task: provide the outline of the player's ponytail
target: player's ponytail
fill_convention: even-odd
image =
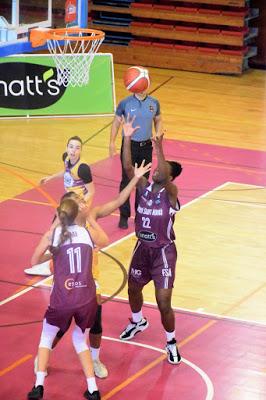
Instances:
[[[77,203],[74,200],[70,199],[66,199],[61,202],[61,203],[57,210],[60,223],[61,227],[61,233],[60,233],[58,245],[55,247],[51,246],[50,250],[54,255],[58,250],[59,248],[65,241],[70,240],[71,242],[71,234],[68,229],[69,226],[73,224],[76,217],[77,217],[79,208]]]

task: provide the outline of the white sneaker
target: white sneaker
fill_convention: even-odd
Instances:
[[[24,272],[29,275],[33,275],[48,276],[52,275],[52,273],[50,269],[50,261],[46,261],[46,262],[39,264],[37,264],[30,268],[26,269],[24,269]]]
[[[38,355],[37,355],[34,360],[34,372],[36,376],[38,369]],[[49,372],[45,371],[45,377],[49,374],[47,373]]]
[[[146,318],[142,318],[139,322],[133,322],[131,318],[130,321],[130,323],[128,325],[121,334],[120,337],[121,340],[129,340],[133,338],[136,334],[143,331],[148,328],[149,324]]]
[[[170,341],[168,343],[167,341],[166,348],[165,347],[167,354],[168,362],[172,364],[178,364],[182,361],[181,356],[178,350],[178,349],[175,338]]]
[[[108,371],[105,365],[98,359],[94,360],[93,359],[93,363],[94,371],[95,375],[99,378],[106,378],[108,375]]]

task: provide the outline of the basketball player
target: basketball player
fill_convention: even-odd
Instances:
[[[83,198],[87,205],[88,211],[92,203],[95,190],[91,172],[89,165],[81,158],[82,148],[82,142],[79,136],[73,136],[68,140],[66,150],[62,157],[64,164],[64,170],[61,171],[50,176],[47,176],[41,179],[40,184],[46,183],[56,178],[64,177],[64,187],[66,191],[73,191]],[[51,275],[49,263],[42,263],[26,269],[23,271],[29,275],[36,275],[47,276]]]
[[[66,191],[74,191],[83,201],[85,209],[88,212],[92,202],[95,191],[90,168],[88,164],[81,158],[82,148],[82,140],[77,136],[73,136],[68,141],[66,151],[63,155],[64,166],[64,170],[47,177],[42,178],[40,182],[42,184],[59,177],[64,177],[64,186]],[[99,357],[102,332],[101,315],[101,303],[98,307],[95,323],[90,331],[90,348],[93,360],[94,370],[96,376],[100,378],[106,378],[108,375],[108,371],[105,365],[101,361]],[[26,274],[33,275],[49,276],[52,274],[49,261],[48,261],[24,270]],[[96,261],[94,264],[93,273],[97,289],[98,297],[100,304],[100,290],[98,282],[99,269]],[[57,335],[57,340],[60,339],[61,331],[59,331]],[[36,370],[36,358],[35,360],[35,372]],[[96,256],[94,255],[94,261]]]
[[[159,101],[145,92],[140,93],[135,93],[127,97],[120,102],[117,107],[115,116],[111,127],[109,151],[111,157],[116,154],[116,150],[115,141],[122,123],[122,117],[127,118],[128,115],[130,118],[135,117],[135,122],[139,127],[130,144],[131,146],[131,159],[134,166],[136,162],[139,165],[144,158],[147,164],[152,161],[152,128],[153,124],[157,136],[162,130],[162,121]],[[128,219],[131,213],[129,198],[120,208],[120,218],[118,226],[122,229],[128,229]],[[120,185],[120,192],[128,183],[128,177],[122,163],[123,155],[123,142],[120,151],[120,156],[122,171],[122,177]],[[124,135],[123,130],[121,135]]]
[[[145,330],[148,326],[148,321],[142,314],[143,297],[142,292],[143,288],[149,281],[154,280],[156,301],[161,315],[161,321],[165,331],[167,343],[166,348],[169,363],[180,364],[181,358],[176,344],[175,333],[175,317],[171,305],[172,290],[175,277],[175,267],[177,255],[174,241],[175,237],[173,229],[174,217],[180,206],[177,196],[177,188],[172,182],[182,171],[181,165],[173,161],[166,161],[163,154],[162,141],[163,135],[154,137],[153,141],[158,161],[157,167],[154,171],[151,184],[144,176],[140,179],[137,186],[138,194],[138,201],[135,220],[135,229],[138,240],[134,250],[129,270],[128,287],[129,301],[132,313],[132,319],[120,336],[121,340],[130,340],[139,332]],[[129,119],[124,123],[123,164],[129,179],[134,175],[131,157],[131,138],[138,127],[133,128],[134,119]]]
[[[32,264],[43,261],[52,257],[54,262],[54,284],[50,299],[50,304],[46,312],[39,346],[37,371],[35,384],[28,396],[28,400],[43,399],[44,383],[52,345],[59,330],[64,334],[68,330],[73,317],[76,324],[72,336],[73,345],[78,355],[86,377],[88,387],[83,396],[89,400],[99,400],[100,396],[94,376],[91,355],[86,341],[89,328],[93,325],[97,311],[96,288],[92,273],[92,250],[94,245],[101,247],[107,245],[108,237],[96,221],[97,218],[107,216],[123,203],[137,183],[141,176],[150,170],[151,165],[144,166],[144,161],[139,168],[135,167],[134,177],[120,194],[118,198],[101,206],[95,207],[88,216],[88,221],[90,226],[89,231],[84,227],[77,225],[79,207],[77,202],[70,198],[64,198],[58,209],[59,226],[56,220],[49,231],[44,234],[32,257]],[[48,247],[52,253],[47,254]]]

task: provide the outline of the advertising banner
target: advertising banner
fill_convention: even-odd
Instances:
[[[95,55],[93,62],[90,69],[90,78],[89,82],[86,86],[78,87],[66,87],[57,85],[57,71],[50,55],[23,55],[0,58],[0,117],[13,116],[41,116],[64,115],[83,115],[114,114],[115,103],[113,75],[113,62],[111,54],[99,54]]]

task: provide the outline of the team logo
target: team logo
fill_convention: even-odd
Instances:
[[[64,175],[64,186],[67,187],[72,187],[74,183],[74,180],[69,172],[65,172]]]
[[[155,233],[146,231],[141,231],[139,232],[138,233],[138,238],[149,242],[155,241],[157,239],[157,235]]]
[[[153,202],[152,200],[148,200],[147,202],[147,206],[150,206],[148,207],[152,206]]]
[[[155,200],[155,204],[158,205],[161,203],[160,199],[159,198]]]
[[[82,284],[82,282],[80,281],[76,281],[72,278],[70,278],[66,280],[64,285],[67,290],[71,290],[77,288],[87,287],[87,285]]]
[[[153,112],[155,111],[153,105],[150,105],[149,108],[150,111]]]

